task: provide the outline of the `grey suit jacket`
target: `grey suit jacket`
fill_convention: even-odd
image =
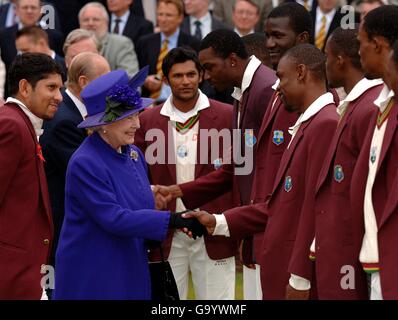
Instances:
[[[124,36],[113,34],[107,33],[101,40],[102,50],[101,48],[101,53],[108,61],[112,70],[122,69],[126,71],[130,77],[134,75],[139,69],[137,56],[135,50],[134,45],[130,39]]]

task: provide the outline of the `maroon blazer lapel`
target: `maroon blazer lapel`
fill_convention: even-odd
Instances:
[[[326,159],[320,172],[316,189],[316,193],[317,193],[322,185],[325,181],[333,161],[337,146],[340,140],[342,134],[354,109],[355,109],[351,102],[347,107],[348,109],[342,119],[341,119],[329,149],[328,152]]]
[[[263,120],[258,136],[258,140],[260,143],[260,140],[268,127],[272,122],[271,120],[273,119],[276,114],[278,109],[283,106],[282,102],[279,98],[276,91],[275,92],[268,106],[265,114]],[[272,109],[272,105],[275,99],[276,99],[274,107]]]
[[[398,196],[397,198],[398,190],[398,176],[397,176],[392,187],[392,189],[388,196],[392,197],[392,200],[388,199],[387,203],[380,221],[380,224],[378,228],[380,230],[381,228],[390,216],[396,211],[398,204]]]
[[[291,142],[290,146],[284,151],[278,171],[274,184],[273,192],[272,193],[276,192],[277,189],[283,177],[293,155],[295,150],[303,136],[305,127],[312,121],[310,120],[305,123],[302,123],[298,131],[295,136]]]
[[[173,131],[172,129],[174,124],[168,118],[160,114],[158,120],[154,128],[157,128],[162,131],[165,135],[165,156],[166,166],[169,172],[171,177],[171,181],[176,181],[176,159],[174,142],[173,135]]]
[[[200,158],[200,147],[201,143],[200,134],[200,130],[208,130],[217,128],[216,122],[217,116],[212,110],[212,109],[211,105],[210,108],[204,109],[200,111],[199,122],[199,128],[197,146],[197,158],[195,168],[195,178],[197,178],[201,176],[202,169],[203,170],[206,166],[206,164],[201,163]],[[211,152],[211,147],[209,143],[208,148],[207,147],[208,152]],[[206,158],[210,161],[212,160],[211,158],[211,154]],[[213,163],[209,163],[210,166]]]
[[[30,120],[18,105],[13,104],[14,108],[20,115],[26,124],[28,128],[34,143],[35,147],[35,162],[39,177],[39,182],[44,209],[52,232],[53,234],[53,227],[48,190],[47,182],[45,173],[44,169],[44,165],[38,154],[38,148],[40,148],[39,142],[37,140],[37,136],[32,124]]]
[[[238,101],[238,105],[240,108],[240,114],[239,127],[241,128],[246,114],[247,104],[248,99],[250,90],[250,87],[246,89],[241,98],[242,102],[240,104]]]
[[[398,123],[397,119],[398,115],[398,104],[395,102],[394,106],[392,108],[391,113],[388,118],[387,126],[384,137],[379,161],[376,175],[377,175],[380,169],[382,163],[392,142],[392,139],[397,128],[397,123]]]

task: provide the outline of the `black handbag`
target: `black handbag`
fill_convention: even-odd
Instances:
[[[163,252],[161,246],[159,246],[161,261],[155,262],[149,262],[149,267],[151,279],[152,300],[157,301],[175,301],[180,300],[178,290],[174,276],[170,265],[168,261],[164,259]]]

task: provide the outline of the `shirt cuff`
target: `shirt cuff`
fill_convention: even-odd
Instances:
[[[212,235],[218,235],[223,236],[230,237],[230,234],[227,222],[225,216],[222,214],[214,214],[213,216],[215,217],[216,221],[216,225],[214,231]]]
[[[298,290],[303,291],[310,290],[311,286],[311,282],[306,279],[296,275],[292,274],[289,280],[289,285],[295,289]]]

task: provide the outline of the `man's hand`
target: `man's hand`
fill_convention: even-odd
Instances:
[[[310,294],[310,290],[297,290],[288,284],[286,288],[286,300],[309,300]]]
[[[216,218],[211,214],[205,211],[192,211],[188,213],[184,213],[182,216],[184,218],[191,218],[193,217],[197,219],[202,225],[206,227],[207,231],[208,234],[213,235],[216,224]],[[188,236],[192,237],[191,233],[187,230],[183,230]]]
[[[172,198],[170,194],[163,195],[163,194],[159,192],[159,186],[155,185],[157,186],[151,186],[153,194],[155,201],[155,208],[158,210],[164,210],[167,208],[167,204],[172,200]]]
[[[155,92],[161,89],[162,81],[158,79],[158,76],[156,75],[149,75],[146,79],[144,83],[144,87],[151,92]]]
[[[171,197],[171,199],[170,201],[177,198],[182,198],[183,196],[183,195],[182,191],[178,185],[162,186],[164,185],[156,185],[158,188],[160,194],[168,199]]]

